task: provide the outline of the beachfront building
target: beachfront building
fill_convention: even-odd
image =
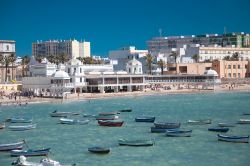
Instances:
[[[16,54],[15,47],[15,43],[17,43],[13,40],[0,40],[0,74],[0,83],[5,83],[16,80],[16,69],[17,67],[14,61],[8,63],[7,68],[6,67],[6,63],[4,59],[4,57],[11,56],[11,55],[15,56]]]
[[[237,79],[241,78],[250,77],[250,61],[233,61],[220,60],[216,61],[213,61],[212,65],[212,69],[216,71],[218,74],[219,78]]]
[[[163,74],[169,74],[186,75],[200,75],[204,74],[206,70],[208,70],[212,68],[212,63],[168,63],[167,66],[168,70],[163,72],[165,73]]]
[[[119,50],[115,50],[109,51],[109,57],[112,64],[114,64],[114,70],[117,71],[126,71],[126,66],[128,62],[134,58],[142,63],[142,69],[143,73],[147,73],[146,56],[148,53],[148,51],[146,50],[137,50],[134,46],[130,46],[128,47],[123,47],[123,48]]]
[[[128,62],[126,66],[127,73],[130,74],[143,74],[142,67],[142,63],[135,59],[135,57],[133,57],[133,59],[129,61]]]
[[[90,42],[85,42],[87,41],[81,42],[80,42],[76,40],[51,40],[47,41],[43,41],[45,42],[39,41],[32,43],[32,55],[35,57],[40,56],[44,57],[61,55],[62,54],[67,55],[69,59],[80,57],[90,57],[91,53],[90,46]]]
[[[184,45],[188,45],[197,44],[205,46],[217,45],[223,47],[234,45],[234,46],[239,48],[242,47],[250,47],[250,38],[249,34],[246,34],[243,32],[239,33],[235,33],[215,34],[205,34],[201,35],[181,36],[177,36],[159,37],[155,37],[148,41],[147,40],[148,50],[150,52],[159,52],[162,50],[164,50],[172,48],[183,48]]]

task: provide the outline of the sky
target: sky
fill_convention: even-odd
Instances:
[[[0,40],[16,40],[16,52],[17,56],[31,55],[32,49],[32,42],[43,40],[43,41],[55,39],[63,40],[70,39],[83,40],[91,42],[91,54],[107,57],[110,50],[116,50],[123,47],[132,45],[139,49],[147,49],[146,41],[154,37],[159,36],[159,29],[162,29],[162,36],[206,34],[208,33],[223,33],[225,27],[228,32],[250,32],[250,0],[0,0]]]

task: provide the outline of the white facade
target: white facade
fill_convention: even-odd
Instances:
[[[15,54],[16,50],[15,52],[15,41],[11,40],[0,40],[0,54],[4,56],[7,56],[11,54]]]
[[[128,62],[126,66],[127,73],[130,74],[143,74],[142,67],[142,63],[137,60],[134,58]]]
[[[57,55],[64,54],[68,55],[69,58],[85,57],[89,57],[90,55],[90,42],[80,42],[76,40],[66,40],[62,41],[56,40],[52,40],[48,41],[44,41],[46,42],[38,41],[32,44],[32,55],[35,56],[35,57],[40,55],[43,56],[47,57],[51,55],[55,56]]]

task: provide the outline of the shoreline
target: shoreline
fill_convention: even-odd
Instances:
[[[60,99],[52,98],[48,98],[34,97],[29,99],[25,97],[21,97],[20,99],[16,100],[14,100],[6,98],[0,99],[0,106],[21,106],[29,104],[33,104],[52,103],[64,103],[78,101],[82,100],[83,101],[87,101],[103,99],[110,99],[118,97],[139,97],[143,96],[164,95],[173,95],[184,94],[182,95],[189,94],[198,94],[219,93],[233,93],[246,92],[250,92],[250,85],[246,84],[242,84],[244,85],[238,85],[234,87],[234,89],[229,90],[228,87],[229,86],[221,85],[215,88],[215,90],[211,89],[203,90],[199,89],[195,89],[163,90],[162,89],[154,90],[147,89],[144,91],[125,92],[111,93],[88,93],[74,94],[70,94],[67,99],[58,98]]]

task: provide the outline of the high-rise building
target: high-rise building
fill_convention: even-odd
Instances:
[[[179,36],[159,37],[155,37],[147,42],[149,52],[159,52],[163,50],[174,48],[182,48],[184,45],[197,44],[205,46],[217,45],[223,47],[234,45],[236,47],[250,47],[250,38],[249,34],[246,34],[242,32],[243,33],[228,33],[219,35],[217,34],[194,35],[188,36]]]
[[[32,54],[34,57],[41,56],[47,57],[51,55],[54,56],[62,54],[67,54],[70,59],[80,57],[89,57],[90,55],[90,42],[80,42],[76,40],[53,40],[49,40],[51,41],[46,41],[42,42],[38,41],[34,43],[32,43]]]

